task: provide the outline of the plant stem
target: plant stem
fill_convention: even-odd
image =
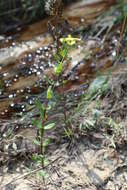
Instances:
[[[45,132],[44,127],[45,123],[47,119],[46,111],[47,109],[48,101],[47,101],[45,106],[44,113],[44,118],[42,120],[42,126],[40,132],[40,154],[43,156],[42,161],[42,167],[44,167],[44,151],[43,147],[44,139],[44,130]]]
[[[62,85],[63,97],[63,108],[64,120],[65,124],[67,124],[67,120],[66,107],[66,97],[64,91],[64,86],[62,81]]]
[[[42,160],[42,167],[44,167],[44,159],[43,146],[43,142],[44,138],[43,140],[44,134],[44,119],[42,122],[42,127],[40,131],[40,153],[43,157]]]

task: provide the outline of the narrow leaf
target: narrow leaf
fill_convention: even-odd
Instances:
[[[33,125],[38,128],[40,129],[42,127],[41,122],[37,120],[33,120]]]
[[[37,100],[36,102],[36,106],[37,106],[40,112],[41,117],[44,118],[44,113],[45,109],[43,105],[40,101],[41,100]]]
[[[40,146],[40,142],[41,141],[35,140],[33,141],[35,145]]]
[[[51,87],[50,85],[47,91],[47,99],[51,99],[53,96],[53,92],[51,88]]]
[[[53,128],[55,125],[55,123],[50,123],[52,124],[49,124],[45,126],[44,127],[45,130],[49,130]]]
[[[50,139],[45,139],[43,143],[43,146],[48,146],[50,143]]]
[[[62,73],[63,67],[62,63],[61,62],[56,66],[55,67],[55,72],[58,76],[59,75]]]

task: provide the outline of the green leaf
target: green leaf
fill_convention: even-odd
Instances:
[[[37,108],[39,109],[41,117],[44,118],[44,114],[45,108],[41,102],[39,101],[41,100],[37,100],[36,103]]]
[[[45,139],[43,143],[43,146],[48,146],[50,143],[50,139]]]
[[[53,92],[51,88],[53,87],[49,86],[47,90],[47,99],[51,99],[53,96]]]
[[[88,89],[88,93],[89,95],[93,95],[97,93],[102,93],[106,92],[107,89],[108,91],[109,83],[108,85],[109,76],[100,76],[95,79],[93,81],[90,85]]]
[[[54,69],[56,74],[59,75],[61,74],[63,70],[63,65],[61,61],[59,64],[58,63],[56,67],[55,65],[55,69]]]
[[[49,161],[46,157],[44,160],[44,166],[47,166],[49,163]]]
[[[85,122],[88,127],[94,127],[95,125],[95,121],[93,120],[86,119]]]
[[[43,148],[42,146],[43,154],[44,154],[47,146],[50,144],[50,139],[45,139],[43,143]]]
[[[34,155],[33,154],[32,159],[37,162],[41,162],[44,158],[44,156],[42,155]]]
[[[3,87],[2,82],[0,79],[0,89],[1,91]]]
[[[64,128],[65,136],[67,136],[69,138],[73,137],[73,133],[72,129],[68,128],[69,129]]]
[[[42,126],[41,122],[37,120],[33,120],[33,125],[38,128],[41,129],[42,127]]]
[[[67,56],[67,50],[66,49],[62,49],[60,52],[61,57],[64,58]]]
[[[53,128],[55,125],[55,123],[50,123],[52,124],[49,124],[45,126],[44,127],[45,130],[49,130]]]
[[[45,75],[45,79],[47,83],[48,84],[53,85],[54,83],[55,82],[51,79],[50,79],[48,75]]]
[[[54,56],[56,61],[59,62],[61,58],[60,58],[58,54],[55,54]]]
[[[42,177],[47,178],[47,173],[44,171],[39,171],[37,174],[39,177],[44,178]]]
[[[40,146],[40,141],[36,140],[34,140],[33,143],[38,146]]]

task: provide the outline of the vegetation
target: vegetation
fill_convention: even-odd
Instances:
[[[47,161],[45,154],[46,146],[49,145],[49,139],[45,139],[44,135],[46,130],[52,129],[55,125],[55,123],[50,123],[48,116],[48,112],[51,112],[53,108],[57,101],[64,101],[63,109],[64,119],[65,129],[64,127],[65,136],[72,140],[74,140],[75,133],[70,125],[73,123],[73,125],[77,126],[78,135],[85,133],[87,131],[96,130],[97,126],[105,126],[106,128],[111,127],[114,132],[113,136],[110,138],[112,146],[115,148],[114,135],[115,133],[118,134],[118,130],[122,127],[111,117],[105,117],[105,116],[101,109],[101,100],[108,92],[110,88],[109,83],[111,76],[110,72],[104,76],[98,76],[91,84],[88,89],[87,93],[83,96],[73,114],[73,116],[69,117],[67,113],[66,102],[66,98],[64,91],[64,85],[66,84],[66,80],[63,74],[66,67],[68,63],[69,58],[68,56],[69,52],[76,43],[81,40],[79,38],[75,38],[70,35],[66,37],[59,37],[58,32],[59,34],[58,26],[54,26],[56,27],[55,34],[51,32],[51,35],[53,35],[53,39],[56,39],[56,51],[54,54],[54,58],[56,62],[54,69],[55,76],[55,80],[48,78],[48,76],[45,77],[47,82],[47,88],[46,101],[42,104],[38,99],[36,104],[39,110],[40,114],[40,120],[36,120],[32,123],[39,129],[37,140],[38,139],[35,143],[40,146],[40,150],[38,154],[33,158],[37,163],[41,163],[43,169],[45,165],[45,158]],[[59,96],[59,100],[57,99],[54,100],[53,98],[55,91],[60,85],[62,88],[62,95]],[[125,20],[125,13],[123,9],[125,7],[123,6],[124,2],[121,2],[121,15]],[[83,117],[83,122],[79,119]],[[43,176],[44,172],[42,172],[42,177]]]
[[[66,67],[67,62],[68,58],[68,54],[71,48],[71,47],[75,45],[77,41],[81,41],[80,40],[79,38],[74,38],[70,35],[67,36],[67,37],[59,39],[61,43],[61,47],[59,47],[54,55],[55,61],[56,59],[56,64],[54,68],[55,74],[55,79],[54,81],[48,78],[48,76],[46,76],[47,86],[46,100],[42,105],[41,103],[38,99],[36,102],[36,105],[39,110],[40,114],[40,120],[34,120],[33,123],[35,127],[39,130],[38,136],[37,139],[39,139],[33,142],[40,147],[40,149],[39,153],[35,156],[33,157],[37,164],[41,163],[42,167],[43,169],[47,160],[45,156],[45,150],[50,141],[49,139],[45,139],[44,134],[45,136],[45,131],[48,130],[52,129],[55,125],[55,123],[49,123],[46,125],[47,122],[49,122],[48,119],[48,112],[52,110],[53,106],[57,103],[53,101],[53,92],[58,86],[62,86],[63,87],[66,82],[65,78],[64,80],[63,72]],[[63,90],[61,97],[59,97],[59,102],[60,101],[63,99],[64,102],[63,109],[64,118],[65,126],[66,127],[68,126],[68,117],[66,109],[66,101],[65,99],[66,97]],[[70,128],[66,128],[65,127],[65,132],[67,136],[67,137],[71,138],[72,134],[73,135],[71,130]],[[45,173],[41,171],[41,174],[44,178]],[[57,100],[54,101],[57,101],[58,99]]]
[[[52,23],[48,23],[51,35],[54,41],[53,47],[54,53],[52,59],[52,61],[56,63],[50,68],[53,70],[53,74],[49,75],[45,75],[42,81],[45,83],[44,88],[43,99],[41,94],[36,96],[35,106],[33,102],[33,104],[35,115],[32,115],[32,109],[30,118],[35,118],[31,125],[37,133],[36,138],[35,135],[32,146],[35,145],[37,151],[31,151],[33,160],[32,165],[32,169],[29,174],[37,173],[41,179],[41,184],[38,189],[42,187],[48,174],[47,166],[51,165],[53,159],[49,160],[49,155],[47,154],[52,144],[52,133],[56,133],[57,137],[60,136],[59,146],[67,141],[69,147],[68,151],[69,159],[67,160],[70,164],[70,159],[73,159],[75,155],[79,162],[81,161],[84,168],[88,168],[84,166],[85,161],[80,157],[90,147],[89,144],[92,143],[90,151],[96,153],[98,149],[102,146],[103,148],[107,146],[109,151],[110,148],[116,153],[118,149],[118,144],[124,144],[126,139],[126,126],[127,118],[126,113],[127,85],[126,74],[123,68],[122,73],[121,72],[121,67],[117,72],[120,74],[115,78],[113,67],[107,72],[103,71],[103,64],[109,64],[111,67],[110,63],[115,66],[118,62],[122,63],[127,61],[124,56],[126,56],[126,48],[123,52],[121,47],[126,47],[125,43],[127,42],[126,35],[126,27],[127,18],[126,7],[123,0],[122,0],[117,8],[119,8],[119,16],[113,20],[111,20],[111,27],[107,24],[105,28],[105,22],[100,33],[100,26],[93,31],[93,38],[89,40],[92,46],[96,40],[96,45],[91,48],[92,50],[87,49],[86,52],[87,55],[83,55],[83,63],[78,63],[76,69],[73,67],[75,73],[83,78],[83,83],[87,77],[88,88],[84,91],[84,87],[80,89],[76,89],[78,92],[73,91],[65,93],[64,88],[68,81],[68,77],[65,73],[71,59],[68,54],[73,51],[73,50],[82,46],[82,42],[85,44],[84,49],[87,42],[86,34],[84,42],[79,37],[75,37],[71,34],[63,34],[61,31],[61,25],[59,28],[59,19],[61,19],[61,15],[54,14],[54,19],[57,24],[52,27]],[[26,10],[31,6],[31,1],[23,1],[24,17],[29,14]],[[10,148],[11,156],[12,158],[12,147],[16,150],[20,143],[15,144],[15,142],[8,146]],[[109,158],[105,154],[103,149],[103,156],[100,158],[105,161],[109,159],[111,163],[113,158]],[[3,88],[3,79],[2,82],[0,80],[0,93],[4,99]],[[33,19],[40,8],[41,7],[37,7],[36,11],[30,16],[29,21]],[[81,150],[78,146],[82,140],[86,150],[79,151]],[[25,116],[20,118],[21,125],[27,116],[27,112]],[[5,136],[4,143],[8,140],[11,131],[8,136]],[[88,169],[86,176],[93,171]],[[71,152],[73,148],[75,150],[71,158]],[[63,116],[57,121],[59,114]],[[57,118],[57,120],[52,119],[55,114]],[[73,173],[67,168],[69,175]],[[100,56],[100,61],[98,65],[95,65],[99,59]],[[14,154],[14,157],[22,155],[18,154]],[[3,150],[1,145],[0,150],[0,154]],[[97,189],[100,188],[95,182]],[[78,72],[78,65],[80,68],[80,72]],[[95,176],[90,178],[90,179],[94,180]],[[85,144],[85,141],[88,141],[88,145]],[[98,164],[97,166],[98,171],[100,166]],[[96,156],[96,157],[100,157],[100,153]],[[15,13],[12,18],[15,19]],[[114,27],[117,22],[117,28]],[[102,172],[104,168],[102,166],[101,173]],[[97,137],[102,134],[101,138]],[[119,167],[118,163],[114,164]],[[65,24],[69,21],[65,20]],[[121,79],[121,75],[125,77]],[[2,126],[2,130],[6,129]],[[56,113],[56,108],[59,111]],[[101,187],[105,185],[102,183]],[[98,47],[97,43],[100,43]],[[37,51],[41,54],[41,51]],[[81,70],[83,67],[83,73]],[[88,73],[84,71],[86,69]],[[100,73],[97,73],[98,69]],[[75,82],[75,79],[71,81]],[[58,92],[60,88],[60,94]],[[25,155],[26,158],[29,155]],[[64,166],[67,165],[62,163]],[[59,131],[61,132],[59,136]]]

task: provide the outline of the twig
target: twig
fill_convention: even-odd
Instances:
[[[48,168],[47,167],[55,162],[61,158],[61,156],[57,158],[51,162],[46,166],[42,167],[40,167],[32,171],[26,173],[20,176],[19,176],[8,183],[7,182],[6,186],[11,184],[12,183],[17,181],[18,180],[23,179],[21,178],[26,178],[26,177],[39,171],[42,169]],[[3,187],[2,186],[2,188],[3,188]]]

